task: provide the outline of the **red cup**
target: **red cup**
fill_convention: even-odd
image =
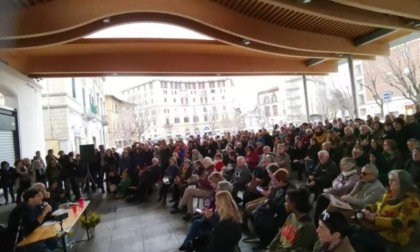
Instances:
[[[77,212],[77,205],[72,205],[72,210],[75,215]]]

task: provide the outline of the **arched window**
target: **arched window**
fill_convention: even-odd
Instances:
[[[263,104],[269,104],[270,102],[269,97],[267,96],[265,96],[263,100]]]
[[[273,112],[273,116],[278,116],[278,110],[277,105],[273,105],[272,108]]]
[[[272,102],[272,103],[276,103],[277,101],[277,97],[274,93],[272,96],[272,100],[271,98]]]

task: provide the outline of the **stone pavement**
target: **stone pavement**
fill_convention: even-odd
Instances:
[[[92,203],[88,206],[88,211],[95,211],[103,214],[102,222],[96,227],[96,233],[95,238],[88,241],[77,243],[67,251],[72,252],[139,252],[143,251],[148,252],[154,252],[177,251],[185,236],[191,224],[182,220],[180,215],[173,215],[169,213],[171,203],[168,203],[168,207],[161,206],[160,204],[155,202],[156,196],[150,196],[150,202],[136,205],[127,203],[123,200],[115,200],[104,194],[97,193],[92,196]],[[0,206],[0,224],[7,223],[8,215],[15,205],[14,203],[7,206]],[[87,238],[85,231],[78,224],[74,229],[74,234],[69,237],[69,241],[78,240]],[[252,251],[250,246],[241,242],[240,247],[242,252],[248,252]]]

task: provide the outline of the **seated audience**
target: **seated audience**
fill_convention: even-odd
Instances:
[[[162,205],[166,205],[168,191],[170,187],[174,184],[175,180],[179,173],[179,169],[178,165],[177,160],[174,156],[169,159],[169,166],[165,173],[163,179],[162,177],[161,189],[160,187],[158,202],[162,202]]]
[[[405,166],[405,170],[411,174],[412,178],[418,189],[420,189],[420,146],[417,146],[413,149],[412,154],[412,158],[406,162]]]
[[[203,164],[205,169],[204,171],[198,180],[197,188],[193,188],[191,187],[186,189],[180,202],[171,212],[171,214],[183,213],[184,207],[187,208],[186,215],[182,218],[187,221],[190,220],[194,211],[193,205],[193,201],[194,197],[203,198],[208,198],[210,195],[213,189],[208,179],[210,175],[214,170],[214,166],[213,166],[211,158],[207,157],[203,159]]]
[[[181,195],[183,194],[185,190],[189,185],[188,181],[192,175],[193,169],[191,160],[187,159],[185,159],[182,166],[178,176],[176,178],[172,188],[172,192],[173,198],[170,202],[174,202],[173,207],[174,207],[178,206]]]
[[[253,170],[252,175],[252,180],[247,185],[247,189],[243,194],[243,206],[246,206],[247,203],[254,200],[258,199],[262,197],[261,192],[257,190],[256,189],[257,186],[261,186],[263,188],[267,188],[268,185],[270,181],[269,173],[267,171],[267,166],[272,163],[274,163],[274,157],[270,155],[266,155],[264,158],[263,162],[261,163]]]
[[[286,212],[284,204],[287,190],[294,187],[289,181],[289,175],[286,169],[281,168],[274,173],[275,186],[271,187],[268,194],[267,201],[255,209],[251,214],[252,225],[255,232],[259,239],[257,249],[266,248],[272,240],[281,226],[283,226],[288,214]],[[245,239],[244,242],[254,242],[254,239]],[[271,164],[272,166],[277,164]]]
[[[388,171],[392,170],[403,169],[404,167],[404,161],[403,157],[401,153],[398,149],[397,143],[393,140],[385,140],[383,146],[384,149],[383,154],[385,161],[386,166],[388,169]]]
[[[229,182],[224,180],[220,173],[214,172],[209,176],[209,180],[214,188],[215,188],[212,192],[209,203],[201,209],[200,213],[197,213],[192,219],[192,224],[186,237],[183,243],[179,249],[180,251],[191,250],[191,242],[194,238],[198,237],[202,237],[210,234],[213,229],[215,225],[219,220],[219,216],[217,213],[215,202],[216,200],[216,193],[220,191],[226,191],[231,192],[232,186]]]
[[[356,163],[356,165],[359,169],[369,163],[369,160],[367,155],[364,155],[364,151],[363,147],[359,146],[355,146],[352,151],[352,156]]]
[[[242,236],[240,227],[241,219],[239,211],[237,205],[233,199],[230,192],[225,191],[221,191],[216,193],[216,209],[219,216],[219,220],[216,225],[215,225],[209,240],[209,244],[203,248],[197,248],[196,251],[201,252],[217,252],[215,251],[234,252]]]
[[[338,212],[329,212],[325,211],[319,218],[319,225],[316,231],[318,235],[319,240],[315,245],[313,251],[314,252],[359,252],[359,250],[355,250],[352,246],[348,237],[349,225],[346,218],[342,214]]]
[[[268,185],[264,187],[263,186],[264,191],[256,190],[256,194],[257,192],[260,197],[256,199],[248,202],[245,205],[242,217],[243,223],[242,221],[243,227],[246,231],[248,228],[248,222],[250,214],[258,207],[267,201],[267,198],[270,192],[270,188],[275,187],[276,185],[276,180],[273,175],[279,169],[278,165],[272,162],[272,163],[268,164],[266,171],[268,175]],[[271,156],[267,156],[267,161],[275,159]],[[246,193],[245,195],[244,193],[244,199],[245,197]]]
[[[334,197],[338,198],[351,192],[356,184],[360,179],[360,175],[357,169],[355,160],[351,158],[343,158],[340,162],[341,173],[333,180],[331,188],[325,188],[322,194],[318,197],[315,210],[314,216],[314,220],[316,227],[318,224],[318,218],[323,211],[327,208],[330,202],[330,197]]]
[[[349,194],[341,196],[341,200],[350,204],[352,208],[357,210],[363,208],[367,205],[372,204],[378,201],[382,196],[385,192],[385,189],[381,182],[378,179],[378,170],[375,166],[368,164],[363,167],[361,171],[361,180],[357,182],[353,189]]]
[[[389,172],[389,190],[383,195],[382,199],[374,204],[366,206],[362,211],[363,212],[361,223],[365,228],[355,232],[351,237],[352,243],[357,252],[370,251],[386,251],[386,246],[395,244],[402,245],[407,244],[410,240],[415,223],[419,219],[420,213],[420,200],[418,190],[413,181],[409,173],[403,170],[393,170]]]
[[[238,202],[242,201],[237,195],[239,191],[245,191],[247,183],[251,181],[252,177],[250,170],[247,166],[246,163],[245,158],[241,156],[240,155],[237,159],[237,167],[235,168],[233,176],[231,182],[233,186],[232,196],[233,196],[236,202]]]
[[[136,186],[131,186],[129,189],[129,194],[132,194],[127,199],[128,202],[133,202],[138,201],[142,203],[146,201],[146,194],[150,187],[152,185],[160,180],[160,175],[162,170],[160,166],[157,164],[159,164],[159,160],[153,157],[152,161],[152,165],[148,168],[141,170],[138,171],[139,177],[138,185]]]
[[[308,178],[307,186],[311,192],[315,194],[315,200],[321,192],[322,192],[324,188],[330,188],[334,179],[341,173],[339,169],[334,162],[329,159],[329,155],[327,151],[323,150],[318,152],[319,164],[312,170]]]
[[[285,222],[285,223],[271,243],[267,248],[267,252],[289,252],[301,248],[311,250],[317,240],[315,228],[309,213],[312,208],[312,206],[309,200],[310,192],[305,188],[303,187],[296,190],[290,190],[286,193],[285,204],[285,208],[289,215]]]

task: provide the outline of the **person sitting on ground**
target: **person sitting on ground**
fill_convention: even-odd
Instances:
[[[324,189],[322,194],[318,197],[315,210],[314,217],[314,222],[317,227],[318,223],[318,218],[323,211],[327,208],[330,202],[330,197],[335,197],[339,199],[342,196],[347,194],[351,192],[356,184],[360,179],[360,175],[356,166],[355,160],[351,158],[343,158],[340,162],[341,174],[337,176],[332,183],[332,187]]]
[[[316,231],[318,235],[319,239],[314,247],[313,252],[356,252],[351,243],[348,237],[349,225],[346,218],[342,214],[338,212],[329,212],[325,211],[319,218],[319,225]]]
[[[283,226],[268,247],[266,252],[288,252],[299,248],[312,249],[317,239],[315,226],[312,221],[309,213],[312,208],[312,206],[309,200],[310,193],[306,188],[302,187],[296,190],[291,190],[286,193],[285,204],[285,208],[288,213],[290,213]]]
[[[352,208],[357,210],[361,209],[370,204],[377,202],[382,196],[385,192],[385,189],[381,182],[379,181],[378,176],[379,173],[377,168],[375,166],[368,164],[363,167],[361,171],[361,180],[357,182],[353,190],[349,194],[341,196],[341,200],[350,204]]]
[[[128,169],[124,169],[121,174],[121,179],[118,185],[117,193],[115,196],[116,199],[120,199],[124,198],[128,195],[130,184],[131,186],[131,179],[128,173]]]
[[[362,223],[366,228],[356,232],[351,236],[351,240],[354,247],[358,252],[369,251],[386,251],[386,246],[398,244],[402,246],[408,244],[416,222],[420,216],[420,197],[417,189],[409,173],[404,170],[393,170],[389,172],[389,190],[383,195],[382,199],[374,204],[366,206],[362,211],[363,215]]]
[[[25,237],[32,233],[35,229],[42,225],[48,213],[50,213],[52,209],[50,205],[44,205],[40,213],[39,210],[43,199],[43,195],[41,191],[35,188],[29,188],[24,192],[22,204],[18,204],[12,211],[8,220],[8,236],[9,242],[7,248],[13,248],[17,236],[17,242],[19,242]],[[29,251],[38,251],[49,252],[58,247],[56,237],[48,240],[36,242],[25,247]],[[22,233],[17,233],[19,229],[19,225],[20,225]]]
[[[219,216],[216,210],[216,193],[220,191],[226,191],[231,192],[232,188],[231,183],[223,179],[220,173],[214,172],[209,176],[209,180],[214,188],[215,188],[211,195],[209,204],[202,208],[196,215],[192,217],[192,224],[190,229],[183,243],[179,249],[181,251],[187,250],[185,251],[191,250],[191,242],[194,238],[198,237],[202,237],[211,234],[211,232],[219,220]]]
[[[118,191],[118,186],[121,180],[121,177],[115,172],[117,171],[111,170],[108,174],[107,183],[110,190],[114,195],[116,195]]]

